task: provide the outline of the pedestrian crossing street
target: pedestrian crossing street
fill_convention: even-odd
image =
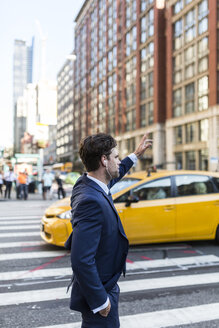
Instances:
[[[72,314],[72,320],[67,320],[65,315],[59,317],[59,322],[50,320],[48,325],[47,320],[30,325],[34,328],[80,328],[80,316],[71,312],[68,307],[70,293],[66,294],[66,287],[71,279],[70,256],[64,249],[45,244],[41,239],[39,234],[40,224],[40,217],[28,216],[23,217],[15,216],[6,218],[0,217],[0,313],[9,311],[10,307],[17,312],[20,308],[39,307],[41,312],[45,306],[49,308],[57,303],[67,313]],[[189,287],[196,288],[203,286],[210,289],[219,283],[219,257],[213,254],[207,255],[192,252],[186,256],[158,259],[150,259],[145,251],[144,255],[134,260],[130,253],[127,262],[127,279],[121,279],[119,283],[121,294],[121,304],[127,296],[132,295],[134,299],[138,299],[139,295],[147,297],[148,293],[154,292],[158,294],[175,292]],[[120,318],[121,328],[145,328],[178,327],[206,322],[206,327],[210,327],[211,321],[219,320],[219,302],[213,301],[209,303],[193,304],[189,306],[180,306],[175,303],[175,307],[159,309],[154,308],[152,312],[147,309],[136,310],[137,314],[132,314],[128,311],[123,310]],[[189,272],[190,268],[203,269],[199,273]],[[21,322],[17,322],[13,327],[23,327]],[[10,323],[7,327],[4,322],[2,328],[12,327]],[[207,268],[212,268],[208,273]],[[0,316],[0,328],[2,316]]]

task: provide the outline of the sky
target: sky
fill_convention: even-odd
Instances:
[[[1,1],[0,20],[0,43],[1,47],[0,56],[0,147],[7,147],[13,144],[13,53],[14,39],[19,39],[26,40],[29,45],[34,35],[39,41],[39,33],[35,21],[39,20],[43,34],[47,36],[46,53],[46,77],[49,79],[56,79],[57,74],[62,67],[68,55],[72,52],[74,45],[74,38],[73,29],[75,24],[74,20],[85,0],[8,0],[6,1]],[[35,66],[35,81],[37,77],[37,69]]]

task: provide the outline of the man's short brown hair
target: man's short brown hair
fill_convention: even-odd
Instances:
[[[81,141],[79,150],[79,154],[82,161],[87,171],[88,172],[97,170],[100,166],[100,161],[102,156],[104,155],[108,158],[111,153],[113,148],[115,148],[117,144],[115,140],[111,135],[103,133],[97,133],[99,134],[92,135],[85,138]]]

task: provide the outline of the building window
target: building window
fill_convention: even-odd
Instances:
[[[193,77],[195,74],[195,60],[196,56],[195,51],[196,50],[195,45],[193,45],[189,47],[185,50],[185,78],[187,79]]]
[[[191,113],[195,111],[195,87],[194,83],[191,83],[185,86],[185,112],[187,113]]]
[[[109,72],[115,68],[117,64],[117,51],[116,47],[112,47],[114,48],[112,50],[108,52],[108,70]]]
[[[177,152],[176,154],[175,152],[175,165],[177,170],[178,170],[182,169],[182,153],[181,152]]]
[[[208,107],[208,76],[204,76],[198,80],[198,109],[199,111],[206,110]]]
[[[136,22],[137,17],[136,0],[129,0],[131,1],[126,1],[126,28],[128,28],[135,20]]]
[[[181,53],[177,55],[173,58],[173,64],[174,84],[180,83],[182,79],[182,53]]]
[[[175,141],[177,145],[180,144],[184,143],[183,142],[182,130],[182,126],[176,126],[174,130],[175,134]]]
[[[205,37],[201,39],[198,43],[198,55],[201,57],[205,55],[206,55],[206,54],[208,51],[208,37]]]
[[[182,115],[182,90],[181,88],[176,90],[173,93],[173,115],[174,117],[178,117]]]
[[[196,166],[195,153],[195,151],[189,151],[185,153],[186,157],[186,169],[189,170],[195,170]]]
[[[195,9],[193,9],[186,14],[185,19],[185,42],[187,43],[191,41],[195,38],[196,34],[196,28],[195,24],[196,20]]]
[[[209,125],[208,119],[204,119],[204,120],[199,121],[199,140],[202,141],[208,141]]]
[[[208,171],[208,149],[202,149],[204,150],[200,150],[199,153],[199,169],[201,170]]]
[[[147,98],[146,89],[147,84],[146,81],[146,77],[145,75],[141,77],[140,96],[141,100],[143,100]]]
[[[146,47],[141,50],[141,72],[145,72],[150,68],[154,66],[154,42],[150,42]]]
[[[140,107],[140,125],[141,127],[145,127],[146,125],[146,104],[142,105]]]
[[[199,35],[200,35],[208,30],[208,16],[207,18],[208,12],[208,0],[204,0],[199,4],[198,9],[198,18],[199,22],[198,29]]]
[[[137,28],[135,25],[126,35],[126,56],[128,56],[132,53],[131,52],[136,50],[137,46]]]
[[[126,113],[126,131],[131,131],[135,130],[136,126],[136,113],[135,109],[133,109]]]
[[[207,70],[208,70],[208,56],[201,58],[198,63],[198,69],[199,73],[203,72]]]
[[[183,37],[183,24],[182,19],[178,19],[180,20],[176,21],[173,28],[174,32],[174,49],[176,50],[182,47]]]
[[[99,61],[99,80],[102,80],[106,75],[106,57],[103,57],[101,61]]]
[[[196,124],[194,123],[189,123],[191,124],[186,124],[186,143],[191,143],[195,141],[196,141]]]
[[[140,125],[141,127],[145,127],[145,126],[153,124],[154,118],[154,107],[153,102],[149,102],[149,103],[141,105],[140,110],[140,120],[141,118]]]
[[[147,14],[141,19],[141,43],[145,43],[149,37],[150,37],[154,35],[154,10],[152,9],[150,10],[149,10]]]
[[[150,72],[150,73],[141,77],[141,100],[143,100],[149,97],[153,97],[154,88],[153,87],[154,83],[153,78],[153,72]]]
[[[152,101],[148,103],[148,123],[149,125],[153,124],[154,120],[154,105],[153,101]]]
[[[152,4],[153,4],[154,0],[143,0],[145,1],[141,1],[141,12],[142,12],[146,11],[148,7]]]
[[[173,9],[173,13],[176,14],[180,12],[183,8],[183,0],[178,0],[174,6]]]

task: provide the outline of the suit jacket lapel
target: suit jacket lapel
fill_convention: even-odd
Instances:
[[[113,202],[107,194],[106,196],[106,194],[100,186],[92,180],[88,178],[87,177],[85,173],[82,177],[83,182],[100,192],[106,198],[114,212],[116,216],[118,222],[118,226],[121,234],[127,239],[127,236],[125,234],[120,218],[115,207]]]

